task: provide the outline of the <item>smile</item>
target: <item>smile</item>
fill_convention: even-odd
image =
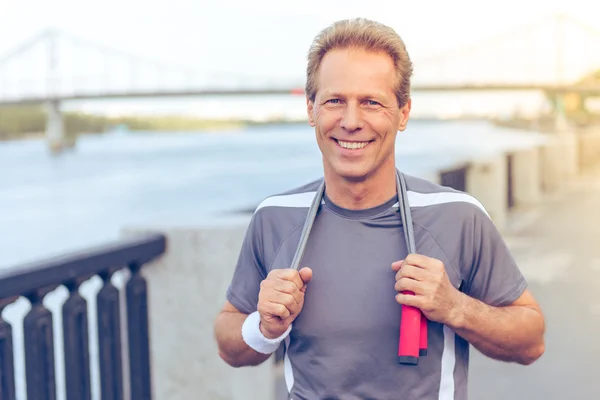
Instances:
[[[368,145],[372,141],[359,142],[355,142],[343,141],[336,139],[334,139],[341,148],[353,150],[362,149]]]

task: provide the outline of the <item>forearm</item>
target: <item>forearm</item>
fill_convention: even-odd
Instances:
[[[257,352],[248,346],[243,339],[242,334],[242,326],[247,316],[248,315],[235,312],[222,312],[217,318],[215,324],[215,334],[218,345],[218,349],[220,357],[231,366],[236,367],[259,365],[270,357],[270,355]]]
[[[544,318],[540,311],[532,307],[518,306],[494,307],[488,305],[461,293],[461,306],[456,308],[455,318],[447,325],[460,336],[469,342],[478,350],[485,355],[500,361],[515,362],[526,365],[530,364],[539,358],[544,351],[544,335],[545,327]]]

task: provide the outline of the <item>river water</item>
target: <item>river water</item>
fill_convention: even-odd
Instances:
[[[42,140],[0,142],[0,267],[5,267],[103,243],[118,238],[121,227],[138,224],[199,224],[217,215],[254,206],[267,196],[308,182],[321,176],[321,160],[312,129],[305,124],[259,126],[222,132],[134,132],[87,135],[79,139],[74,149],[59,156],[51,156]],[[530,135],[493,126],[485,122],[432,122],[413,120],[406,132],[399,134],[397,142],[398,166],[408,173],[429,178],[439,169],[490,151],[497,151],[532,139]]]

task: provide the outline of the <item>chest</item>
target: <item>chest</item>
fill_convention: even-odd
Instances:
[[[374,330],[396,332],[400,322],[400,307],[395,299],[395,273],[391,268],[391,264],[406,257],[408,252],[400,220],[389,219],[378,221],[361,221],[345,219],[325,214],[316,220],[307,244],[301,267],[310,267],[313,271],[313,277],[307,289],[303,310],[294,323],[295,336],[353,336],[360,337]],[[415,230],[418,253],[442,260],[445,264],[449,262],[441,248],[423,231]],[[288,241],[273,264],[273,268],[287,268],[291,262],[299,239],[299,232],[298,237]]]

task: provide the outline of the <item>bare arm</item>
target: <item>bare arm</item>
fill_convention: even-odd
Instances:
[[[484,355],[498,360],[529,365],[538,359],[544,352],[544,340],[545,324],[543,315],[539,306],[528,290],[516,301],[507,307],[493,307],[479,301],[461,293],[459,303],[447,324],[452,329],[459,335],[469,342]]]
[[[226,303],[216,320],[214,329],[218,347],[219,356],[228,364],[234,367],[253,366],[261,364],[271,356],[257,352],[248,346],[242,338],[242,325],[247,317],[247,314],[242,313],[229,302]]]

